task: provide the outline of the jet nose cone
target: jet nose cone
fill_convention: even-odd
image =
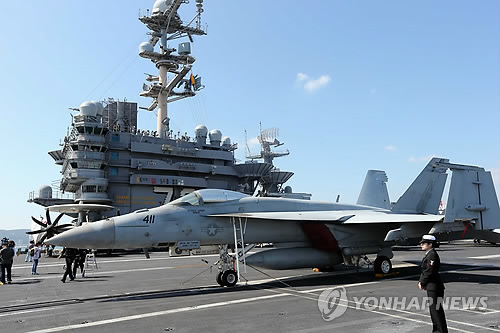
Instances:
[[[112,249],[115,241],[115,229],[114,222],[111,218],[110,220],[104,220],[91,223],[78,227],[72,229],[55,236],[47,240],[46,243],[48,244],[66,247],[89,249]]]

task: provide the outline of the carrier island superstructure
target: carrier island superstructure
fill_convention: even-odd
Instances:
[[[282,185],[293,176],[293,172],[277,170],[273,165],[273,158],[289,154],[287,152],[273,152],[270,148],[282,145],[275,139],[274,130],[261,131],[259,138],[261,145],[261,155],[252,155],[247,163],[236,164],[234,153],[238,146],[227,137],[223,137],[221,131],[200,125],[195,128],[193,136],[170,129],[167,106],[174,101],[194,96],[202,88],[201,77],[192,74],[192,66],[195,61],[190,46],[194,36],[204,36],[205,32],[201,25],[201,15],[203,11],[203,0],[196,0],[195,16],[188,24],[184,24],[177,11],[185,0],[159,0],[154,3],[152,11],[139,18],[150,31],[150,39],[139,46],[139,56],[150,60],[158,70],[158,75],[148,75],[140,95],[152,98],[152,103],[143,109],[150,111],[157,110],[157,130],[141,130],[137,128],[138,107],[136,103],[110,99],[100,102],[83,102],[73,117],[71,127],[62,144],[62,148],[48,153],[61,168],[62,178],[58,186],[61,193],[74,194],[71,198],[53,197],[51,186],[42,186],[38,193],[31,193],[29,201],[45,206],[68,204],[71,209],[59,210],[77,218],[79,223],[127,213],[143,208],[158,206],[198,189],[208,188],[229,189],[249,194],[272,195],[307,198],[307,195],[293,194],[290,188]],[[188,40],[175,45],[177,49],[172,47],[174,41],[182,38]]]

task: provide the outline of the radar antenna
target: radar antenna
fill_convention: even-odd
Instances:
[[[274,164],[273,163],[274,158],[279,157],[285,156],[289,155],[289,150],[287,149],[283,151],[276,151],[272,150],[272,147],[276,148],[285,144],[281,142],[276,138],[279,136],[279,128],[274,128],[262,129],[262,126],[260,122],[260,134],[257,138],[261,146],[260,154],[256,155],[251,154],[247,143],[247,147],[248,153],[247,158],[251,160],[262,159],[266,163]]]

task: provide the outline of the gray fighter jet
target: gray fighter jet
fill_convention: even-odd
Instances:
[[[338,264],[357,264],[368,254],[377,254],[374,266],[376,272],[387,273],[391,271],[392,246],[403,238],[413,238],[425,234],[438,222],[470,221],[479,230],[494,229],[500,220],[500,209],[490,173],[479,167],[451,164],[445,159],[433,158],[403,195],[390,209],[363,205],[352,205],[270,197],[254,197],[226,190],[208,189],[196,191],[168,204],[152,209],[144,209],[128,214],[86,224],[50,238],[46,243],[68,247],[98,249],[148,248],[166,246],[175,246],[182,250],[199,248],[204,245],[219,245],[220,250],[219,271],[217,281],[220,285],[233,286],[238,282],[240,263],[271,269],[317,268],[326,269]],[[448,168],[453,172],[446,215],[438,215],[439,204],[444,190]],[[275,248],[246,256],[247,251],[256,243],[275,243]],[[370,188],[364,190],[382,196],[377,202],[386,201],[386,194]],[[236,248],[234,255],[229,254],[230,244]]]

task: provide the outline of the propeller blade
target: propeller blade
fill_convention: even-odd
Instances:
[[[46,230],[38,230],[34,231],[27,232],[25,233],[31,235],[41,233],[45,231]]]
[[[71,224],[65,224],[57,226],[56,231],[54,231],[58,234],[73,228],[73,225]]]
[[[53,224],[51,222],[50,214],[49,210],[46,210],[46,220],[48,225],[49,225]]]
[[[47,237],[47,233],[46,232],[38,242],[43,243],[44,241]]]
[[[38,243],[43,235],[41,234],[40,234],[33,240],[35,240],[35,244]]]
[[[37,224],[43,227],[45,227],[47,226],[32,216],[32,220]]]
[[[53,224],[54,226],[57,225],[57,224],[64,214],[65,213],[60,213],[56,219]]]

